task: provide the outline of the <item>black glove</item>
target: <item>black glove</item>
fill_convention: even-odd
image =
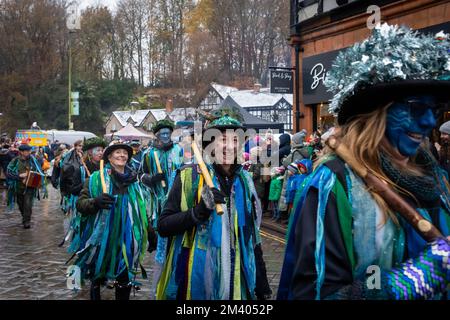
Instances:
[[[201,199],[198,205],[194,207],[193,211],[195,218],[201,221],[206,221],[209,217],[214,209],[216,204],[224,204],[226,203],[225,199],[226,197],[224,193],[216,188],[210,188],[206,186],[202,189]]]
[[[106,193],[104,193],[94,199],[94,203],[97,209],[110,209],[114,203],[114,197]]]
[[[71,194],[75,195],[79,195],[82,189],[83,185],[82,183],[81,183],[77,185],[72,187],[71,192]]]
[[[146,174],[142,175],[141,180],[146,186],[153,188],[159,183],[164,180],[165,180],[165,174],[163,173],[158,173],[152,176],[148,174]]]
[[[156,231],[153,227],[149,225],[147,233],[148,233],[148,246],[147,251],[150,253],[157,249],[157,243],[158,239]]]

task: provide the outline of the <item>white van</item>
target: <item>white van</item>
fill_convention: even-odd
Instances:
[[[68,130],[70,131],[51,130],[48,130],[44,132],[46,132],[48,136],[48,140],[51,144],[57,140],[61,143],[67,144],[68,145],[72,145],[78,140],[82,140],[97,137],[96,135],[90,132],[80,131]]]

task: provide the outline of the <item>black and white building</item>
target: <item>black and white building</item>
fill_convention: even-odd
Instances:
[[[240,90],[233,87],[212,83],[206,96],[199,105],[199,108],[206,111],[210,111],[219,107],[224,100],[228,98],[228,101],[232,101],[237,105],[243,108],[252,115],[269,122],[284,124],[284,130],[289,132],[293,130],[292,121],[292,116],[293,94],[278,94],[270,93],[270,88],[261,88],[260,84],[255,84],[254,88],[249,90]]]

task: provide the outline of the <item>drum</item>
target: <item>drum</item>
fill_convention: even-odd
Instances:
[[[41,187],[43,175],[42,175],[38,172],[32,171],[28,171],[28,173],[27,177],[24,182],[25,185],[29,188],[39,188]]]

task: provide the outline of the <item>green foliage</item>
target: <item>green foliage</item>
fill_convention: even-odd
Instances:
[[[68,123],[68,118],[67,114],[68,110],[68,97],[67,84],[53,81],[48,81],[35,90],[30,97],[28,105],[29,112],[28,113],[28,117],[22,119],[27,122],[21,124],[21,128],[29,128],[32,122],[37,121],[38,125],[43,129],[67,129]]]
[[[137,86],[135,82],[125,79],[127,80],[104,80],[99,82],[98,94],[100,99],[99,101],[101,110],[108,114],[117,109],[129,104],[133,97],[133,93]]]
[[[87,81],[79,80],[75,85],[75,91],[79,91],[80,115],[73,117],[74,127],[77,130],[89,131],[102,136],[104,132],[104,126],[108,117],[113,110],[128,104],[131,100],[135,84],[130,81],[113,80],[95,81]]]

